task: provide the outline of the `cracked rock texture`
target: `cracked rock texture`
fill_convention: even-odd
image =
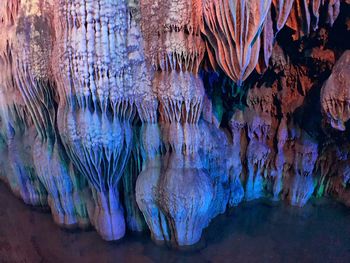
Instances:
[[[350,207],[350,35],[349,31],[350,1],[294,0],[218,0],[2,0],[0,4],[0,179],[7,183],[11,190],[28,205],[49,207],[55,222],[65,228],[87,228],[93,226],[105,241],[122,239],[127,229],[138,232],[150,230],[153,241],[176,246],[193,245],[199,241],[203,230],[215,216],[240,203],[259,198],[268,198],[272,201],[284,200],[288,205],[303,206],[311,198],[330,196]]]

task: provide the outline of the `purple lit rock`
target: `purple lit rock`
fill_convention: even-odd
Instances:
[[[203,231],[213,218],[244,201],[263,198],[273,201],[285,200],[292,206],[303,206],[312,197],[330,196],[350,206],[349,101],[349,53],[347,44],[336,37],[347,36],[349,1],[271,0],[267,1],[205,0],[152,1],[115,0],[2,0],[0,6],[0,178],[14,193],[29,205],[49,207],[56,223],[65,228],[85,228],[92,225],[104,240],[119,240],[128,230],[140,232],[148,228],[154,241],[179,246],[190,246],[200,241]]]

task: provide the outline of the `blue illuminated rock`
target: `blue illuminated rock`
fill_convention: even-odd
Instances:
[[[345,28],[349,7],[345,1],[319,1],[287,0],[254,1],[246,0],[159,0],[2,0],[0,4],[0,177],[25,204],[50,208],[55,223],[65,228],[86,228],[92,225],[104,240],[119,240],[128,230],[140,232],[149,229],[154,242],[180,246],[190,246],[200,241],[203,231],[216,216],[244,201],[265,198],[274,201],[284,200],[292,206],[303,206],[312,197],[331,196],[350,206],[349,99],[349,52],[345,42],[328,40],[328,36],[348,34]]]

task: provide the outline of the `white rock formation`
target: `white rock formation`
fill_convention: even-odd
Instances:
[[[235,206],[244,200],[267,198],[275,201],[284,199],[291,205],[302,206],[313,196],[330,195],[350,205],[348,144],[349,96],[349,50],[339,57],[346,47],[329,41],[328,34],[344,30],[335,22],[337,18],[345,20],[349,1],[293,0],[175,0],[2,0],[0,4],[0,179],[7,183],[13,192],[29,205],[49,206],[55,222],[65,228],[94,226],[104,240],[118,240],[124,236],[127,228],[133,231],[142,231],[148,226],[154,241],[179,246],[193,245],[201,239],[203,230],[215,216],[226,211],[227,206]],[[338,164],[341,168],[336,174],[333,170]]]

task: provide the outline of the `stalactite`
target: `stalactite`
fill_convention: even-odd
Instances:
[[[27,204],[44,207],[49,206],[55,222],[65,228],[94,226],[104,240],[119,240],[129,230],[139,232],[149,228],[153,241],[177,247],[193,245],[199,241],[205,228],[215,216],[242,202],[260,198],[276,201],[283,200],[294,206],[304,206],[311,197],[330,196],[350,207],[348,121],[350,117],[348,102],[349,45],[338,36],[348,39],[349,1],[293,0],[254,1],[250,0],[114,0],[3,0],[0,6],[0,179],[9,185],[10,189]]]
[[[275,10],[276,16],[276,28],[277,32],[281,30],[285,24],[290,14],[293,4],[295,0],[272,0],[273,6]]]
[[[215,51],[216,60],[220,66],[230,78],[239,83],[243,81],[252,73],[258,62],[259,52],[261,44],[260,36],[262,31],[271,5],[271,1],[233,1],[223,0],[216,3],[213,1],[204,1],[204,15],[206,28],[204,32],[207,36],[210,44],[212,45]]]
[[[311,26],[314,31],[318,28],[320,14],[322,10],[327,9],[327,22],[332,26],[339,14],[340,1],[338,0],[325,1],[317,0],[295,0],[292,7],[288,20],[286,22],[287,26],[294,30],[293,38],[298,39],[304,36],[307,36],[311,31]]]

